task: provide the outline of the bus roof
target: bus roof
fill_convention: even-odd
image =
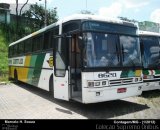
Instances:
[[[131,22],[127,22],[122,20],[117,19],[113,19],[104,17],[97,15],[81,14],[76,14],[69,16],[64,18],[64,19],[57,21],[57,22],[47,26],[41,29],[26,36],[10,44],[9,46],[11,46],[15,44],[25,40],[36,35],[41,33],[54,27],[63,23],[74,20],[94,20],[98,21],[111,23],[124,25],[133,27],[137,27],[137,25]]]
[[[140,36],[160,36],[160,33],[153,32],[147,31],[141,31],[141,30],[138,32]]]

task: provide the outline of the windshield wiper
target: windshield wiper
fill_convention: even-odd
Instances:
[[[122,59],[124,62],[124,48],[122,43]]]
[[[118,53],[118,47],[116,43],[116,52],[118,60],[119,63],[120,59],[119,54],[121,53]]]

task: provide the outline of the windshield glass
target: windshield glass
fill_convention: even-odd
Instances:
[[[141,66],[141,62],[140,53],[139,41],[138,37],[128,36],[120,36],[120,40],[122,55],[122,62],[123,66],[129,67],[130,66]]]
[[[159,62],[160,62],[159,60],[160,56],[160,49],[158,41],[159,40],[155,37],[143,37],[142,40],[143,40],[142,45],[143,43],[143,51],[144,49],[143,56],[143,64],[144,68],[155,67],[159,64],[160,64]]]
[[[139,45],[139,41],[137,37],[125,36],[120,36],[116,34],[99,33],[89,32],[85,32],[87,33],[83,33],[83,37],[85,45],[84,50],[84,67],[119,67],[124,66],[128,67],[139,66],[141,65],[140,54]],[[120,44],[119,42],[120,40]]]
[[[118,36],[116,35],[111,34],[97,33],[92,33],[88,32],[83,34],[85,42],[85,46],[84,55],[85,55],[84,62],[85,66],[90,67],[108,67],[118,66],[119,64],[119,56],[117,52],[118,52]]]

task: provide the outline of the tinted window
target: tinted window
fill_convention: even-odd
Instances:
[[[49,49],[51,43],[52,37],[52,33],[53,32],[49,31],[45,33],[44,36],[44,40],[43,45],[44,43],[43,48],[44,50]]]
[[[21,42],[19,45],[19,53],[22,54],[24,53],[24,42]]]
[[[28,39],[24,42],[25,46],[24,44],[25,52],[26,53],[28,53],[32,51],[32,39]]]
[[[110,34],[96,33],[84,33],[83,36],[85,41],[84,58],[84,63],[85,67],[115,67],[119,66],[120,56],[120,54],[118,52],[119,45],[118,44],[119,42],[118,37],[119,36]]]
[[[137,37],[127,36],[120,36],[120,40],[122,55],[122,60],[123,66],[141,66],[140,50],[139,45],[139,39]]]
[[[50,48],[53,48],[53,45],[57,43],[58,43],[58,38],[55,37],[58,35],[59,35],[59,26],[55,28],[54,27],[52,34],[51,33],[53,40],[52,38],[52,42],[50,44]]]
[[[160,55],[160,49],[158,41],[159,40],[155,37],[142,37],[143,51],[143,64],[144,68],[155,67],[159,65],[160,65],[159,59]]]
[[[32,41],[33,47],[33,52],[36,51],[37,51],[41,50],[41,46],[43,41],[43,36],[41,35],[39,36],[34,37]]]
[[[79,29],[79,23],[74,21],[75,22],[69,22],[71,23],[64,24],[62,29],[63,31],[61,32],[66,33],[70,31],[73,31]]]
[[[17,44],[13,46],[13,55],[16,56],[17,54],[18,48]]]

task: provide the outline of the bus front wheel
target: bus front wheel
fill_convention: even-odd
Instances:
[[[49,92],[53,97],[54,95],[53,82],[53,75],[51,75],[49,82]]]

